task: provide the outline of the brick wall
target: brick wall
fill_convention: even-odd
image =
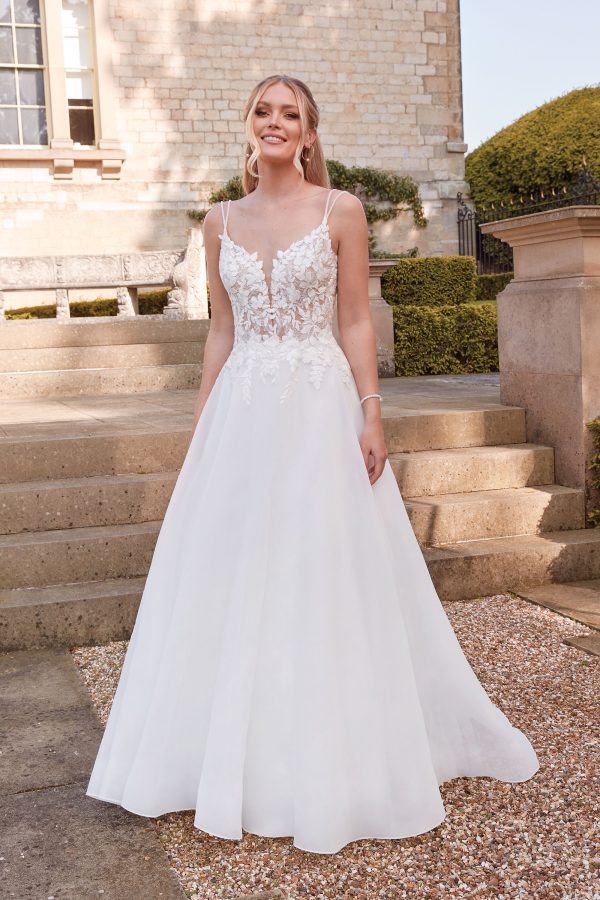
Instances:
[[[241,170],[243,144],[242,109],[252,85],[267,75],[281,71],[304,79],[311,87],[321,110],[320,134],[327,156],[349,165],[369,165],[412,175],[419,183],[430,223],[426,230],[414,229],[410,215],[377,226],[381,247],[395,251],[418,245],[422,253],[450,253],[456,250],[455,195],[463,186],[463,161],[458,0],[363,0],[359,3],[322,5],[315,2],[252,5],[228,0],[108,0],[118,137],[129,152],[118,181],[101,181],[98,166],[77,164],[72,181],[54,181],[49,164],[0,162],[0,188],[4,193],[1,254],[119,251],[185,246],[189,222],[184,210],[205,203],[210,192]]]

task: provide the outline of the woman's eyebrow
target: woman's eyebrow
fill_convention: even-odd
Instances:
[[[285,109],[288,108],[295,109],[299,108],[296,105],[292,104],[286,104],[281,107]],[[256,105],[259,106],[271,106],[271,104],[265,101],[258,101],[260,102]]]

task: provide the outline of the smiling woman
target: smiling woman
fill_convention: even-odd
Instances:
[[[276,74],[256,85],[246,106],[245,197],[210,209],[203,223],[212,310],[192,439],[163,522],[107,725],[86,793],[146,816],[194,808],[194,826],[217,837],[240,840],[244,830],[270,837],[292,836],[295,847],[317,853],[335,853],[350,842],[364,838],[403,838],[436,828],[446,817],[439,784],[468,774],[518,782],[532,777],[539,765],[533,746],[488,697],[464,655],[433,586],[387,458],[377,380],[376,346],[368,293],[368,226],[361,202],[346,191],[331,189],[318,132],[318,110],[310,89],[300,80]],[[340,343],[332,335],[336,298]]]

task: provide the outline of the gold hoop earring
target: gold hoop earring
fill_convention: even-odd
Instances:
[[[301,157],[303,161],[307,162],[311,159],[314,152],[314,145],[311,145],[308,149],[308,155],[305,156],[304,151],[304,150],[308,148],[305,147],[302,152]]]

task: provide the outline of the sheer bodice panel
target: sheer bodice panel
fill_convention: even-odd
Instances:
[[[277,253],[271,264],[270,285],[267,281],[263,260],[259,259],[257,251],[251,252],[231,239],[227,231],[230,204],[225,212],[222,203],[223,227],[219,265],[220,276],[230,298],[234,320],[234,347],[224,366],[242,379],[245,400],[250,403],[253,372],[257,370],[264,381],[268,377],[275,381],[283,361],[288,365],[291,374],[279,398],[283,401],[289,394],[302,366],[309,366],[308,378],[318,388],[326,366],[334,365],[348,384],[351,378],[348,362],[333,334],[332,326],[336,300],[337,278],[337,256],[333,249],[329,232],[328,217],[341,192],[329,203],[333,191],[329,191],[322,222],[305,235]]]

